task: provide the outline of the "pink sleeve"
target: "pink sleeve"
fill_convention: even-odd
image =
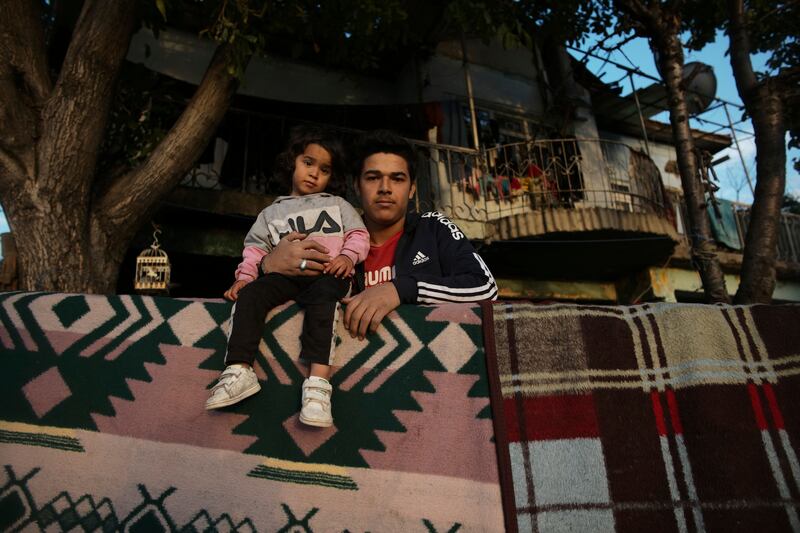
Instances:
[[[345,232],[343,245],[340,254],[347,256],[352,261],[354,265],[363,262],[366,258],[370,248],[369,234],[367,230],[363,228],[359,228]]]
[[[258,278],[258,266],[262,258],[267,255],[267,251],[256,246],[249,246],[244,248],[242,255],[243,255],[243,260],[238,266],[235,275],[236,281],[241,280],[252,281]]]

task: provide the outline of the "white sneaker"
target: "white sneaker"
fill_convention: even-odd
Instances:
[[[315,376],[311,376],[304,381],[302,387],[302,407],[299,418],[304,424],[319,427],[329,427],[333,425],[333,421],[331,411],[331,402],[332,386],[327,380]]]
[[[222,373],[218,381],[211,390],[211,395],[204,405],[207,410],[220,408],[234,404],[244,399],[257,393],[261,388],[255,373],[252,367],[236,364],[227,367]]]

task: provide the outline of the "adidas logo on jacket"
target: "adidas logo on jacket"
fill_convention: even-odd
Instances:
[[[497,289],[494,278],[486,265],[469,241],[455,224],[438,212],[428,212],[421,215],[414,213],[407,213],[403,234],[398,243],[395,255],[394,283],[402,303],[420,303],[431,304],[471,302],[497,299]],[[357,265],[355,287],[359,290],[364,290],[364,263]]]

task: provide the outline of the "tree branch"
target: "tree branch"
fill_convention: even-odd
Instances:
[[[729,38],[730,42],[730,60],[738,91],[746,107],[749,107],[749,102],[758,83],[751,61],[751,50],[746,25],[744,6],[743,0],[729,0],[728,5],[730,16]]]
[[[227,45],[221,45],[217,49],[198,88],[188,105],[174,125],[144,163],[132,171],[116,178],[106,190],[99,191],[93,211],[97,217],[102,218],[105,231],[124,232],[136,227],[138,221],[189,172],[207,145],[226,113],[230,102],[238,87],[238,80],[227,71],[233,60],[233,49]]]
[[[5,173],[9,178],[30,175],[33,167],[32,161],[33,148],[38,129],[36,109],[29,107],[31,103],[24,100],[31,100],[22,96],[19,89],[20,78],[5,57],[0,57],[0,168],[5,169]],[[0,187],[6,187],[5,182]]]
[[[619,42],[616,43],[612,46],[607,46],[603,43],[605,43],[605,39],[604,39],[596,44],[595,48],[599,48],[606,52],[610,52],[617,51],[630,42],[640,37],[634,32],[624,38]],[[592,51],[591,50],[586,54],[588,57],[588,53]]]
[[[650,34],[654,35],[658,30],[661,24],[661,10],[657,8],[649,8],[642,4],[640,0],[613,0],[617,7],[628,14],[631,19],[645,26]]]
[[[42,12],[40,2],[25,0],[4,0],[0,4],[0,52],[0,166],[3,178],[0,187],[4,192],[18,185],[20,180],[31,175],[34,167],[33,158],[35,141],[39,133],[38,115],[40,106],[51,95],[52,83],[49,78],[43,28],[41,22]]]
[[[91,181],[94,175],[97,156],[104,132],[118,74],[128,49],[136,21],[136,0],[86,0],[76,26],[52,95],[42,112],[43,127],[38,153],[39,175],[53,191],[74,195],[76,202],[88,198]]]
[[[4,21],[0,26],[0,61],[7,63],[16,71],[20,73],[35,103],[40,104],[50,95],[52,88],[52,82],[49,76],[43,27],[40,21],[42,17],[41,7],[39,2],[28,0],[6,0],[0,3],[0,20]]]

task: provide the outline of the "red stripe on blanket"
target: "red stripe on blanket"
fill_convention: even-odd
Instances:
[[[651,399],[653,407],[657,429],[660,436],[665,436],[667,433],[663,410],[660,399],[658,391],[652,389],[651,394]]]
[[[776,428],[780,430],[785,429],[784,419],[777,403],[776,397],[772,385],[766,382],[763,386],[769,407],[775,424]]]
[[[760,430],[764,430],[768,428],[766,420],[756,386],[752,383],[748,383],[747,387],[757,424]]]
[[[517,399],[511,398],[504,400],[504,408],[506,415],[506,425],[510,442],[580,438],[595,438],[600,436],[594,401],[592,395],[565,395],[563,396],[547,396],[522,399],[524,410],[522,414],[527,435],[520,435],[519,413],[517,407]]]
[[[671,389],[667,389],[666,394],[668,405],[670,413],[670,417],[674,432],[677,434],[683,434],[683,428],[680,419],[676,400],[674,391]]]

